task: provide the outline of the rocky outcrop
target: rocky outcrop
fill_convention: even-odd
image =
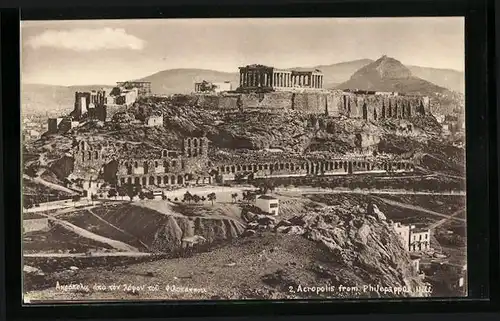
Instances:
[[[244,232],[244,228],[243,224],[232,219],[195,217],[191,218],[176,216],[169,216],[165,223],[161,226],[159,226],[151,240],[151,250],[159,252],[175,252],[179,250],[184,246],[183,239],[198,235],[203,237],[206,241],[202,246],[209,246],[217,244],[237,238]]]
[[[418,291],[425,285],[414,268],[408,253],[402,246],[398,236],[386,221],[385,216],[374,204],[370,204],[365,208],[346,209],[340,206],[334,206],[326,207],[316,212],[279,221],[272,217],[265,221],[262,215],[250,215],[247,230],[243,235],[252,235],[267,230],[272,230],[277,233],[301,235],[308,239],[319,243],[329,252],[329,256],[324,258],[337,266],[336,271],[343,276],[336,275],[337,281],[344,285],[351,284],[355,286],[370,285],[374,288],[378,285],[389,289],[403,289],[401,293],[378,293],[374,291],[367,290],[366,295],[371,297],[384,296],[394,297],[409,296],[415,297],[426,296],[426,292]]]

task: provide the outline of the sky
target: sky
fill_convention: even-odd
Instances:
[[[23,83],[61,85],[113,84],[117,81],[141,78],[166,69],[187,68],[208,69],[229,72],[237,72],[239,66],[256,63],[274,66],[278,68],[307,67],[332,64],[366,58],[375,60],[384,55],[400,60],[403,64],[416,66],[464,70],[464,19],[460,17],[425,17],[419,18],[270,18],[205,19],[90,20],[58,21],[21,21],[21,78]]]

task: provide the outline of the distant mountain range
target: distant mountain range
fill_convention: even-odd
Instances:
[[[74,91],[85,91],[100,88],[111,88],[113,85],[60,86],[37,84],[22,84],[21,94],[23,114],[48,112],[53,113],[69,112],[74,108]],[[215,82],[230,81],[235,89],[239,83],[239,73],[231,73],[201,69],[172,69],[159,72],[137,80],[152,82],[152,92],[157,94],[189,93],[194,90],[194,83],[204,80]],[[414,66],[405,66],[414,79],[406,81],[404,86],[389,85],[386,81],[383,85],[389,88],[399,88],[404,91],[422,87],[430,88],[429,83],[439,88],[443,87],[454,91],[464,93],[464,73],[454,70],[430,68]],[[363,69],[376,61],[369,59],[363,59],[333,64],[308,67],[320,69],[324,75],[324,88],[334,88],[346,85],[355,85],[359,87],[360,76],[364,73]]]

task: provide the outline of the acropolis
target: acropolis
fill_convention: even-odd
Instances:
[[[239,67],[240,75],[239,89],[242,90],[262,89],[281,90],[286,90],[294,88],[321,89],[323,88],[323,75],[321,71],[317,69],[305,70],[294,70],[278,69],[273,67],[257,64],[253,64],[242,67]]]

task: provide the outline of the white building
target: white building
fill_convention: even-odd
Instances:
[[[405,250],[409,251],[410,239],[410,226],[408,225],[404,225],[398,222],[394,223],[393,227],[398,235],[400,236],[400,239],[405,249]]]
[[[255,206],[262,210],[264,212],[273,215],[278,215],[279,209],[279,201],[278,199],[268,195],[261,195],[256,198]]]
[[[415,252],[426,251],[430,249],[430,230],[427,228],[417,228],[413,225],[405,225],[397,222],[392,225],[394,229],[400,237],[400,239],[405,249],[410,252]]]
[[[148,127],[159,127],[163,126],[163,115],[153,115],[149,117],[145,120],[145,126]]]
[[[411,234],[410,245],[410,252],[413,252],[426,251],[430,249],[430,231],[429,229],[421,228],[416,228],[412,226],[410,236]]]
[[[412,264],[417,272],[420,272],[420,258],[416,256],[412,255],[410,256],[412,263]]]
[[[445,119],[445,115],[436,115],[435,117],[438,122],[438,123],[442,124],[443,123]]]

